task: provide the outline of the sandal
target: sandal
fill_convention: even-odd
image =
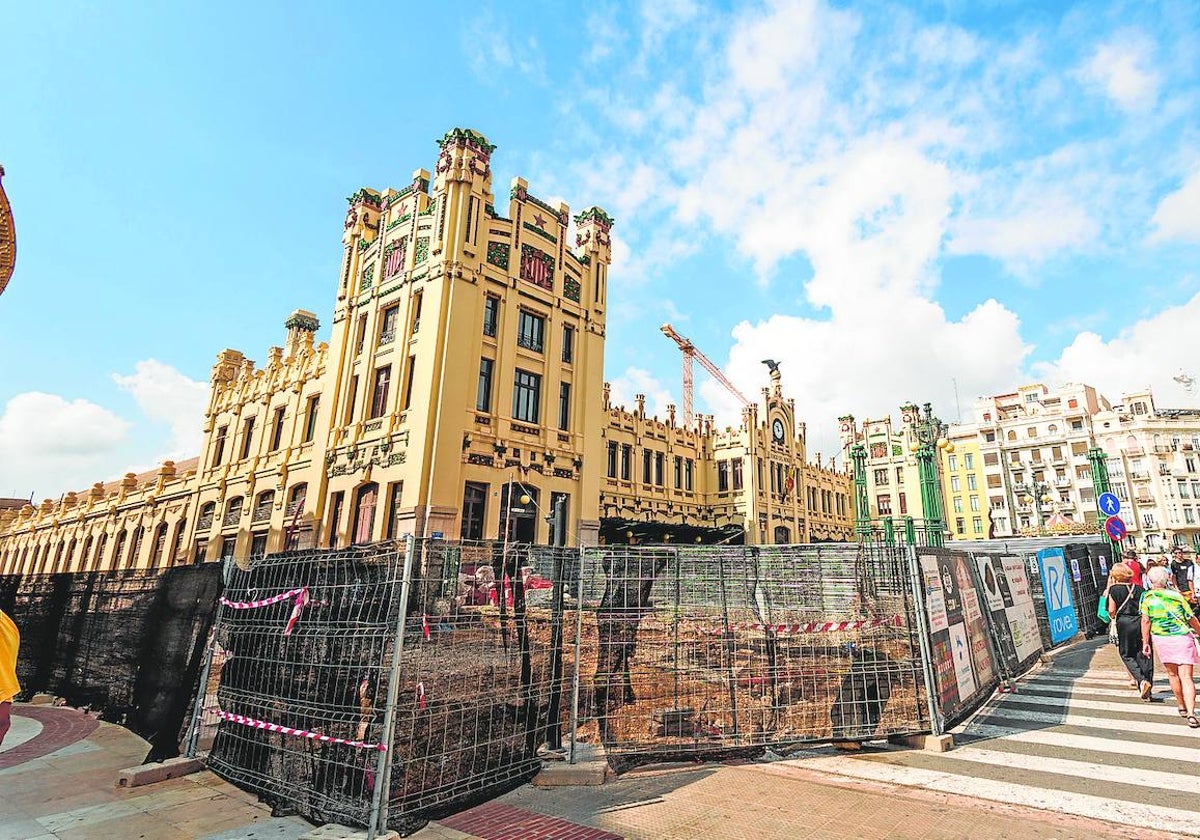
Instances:
[[[1195,729],[1200,728],[1200,720],[1194,715],[1190,715],[1186,717],[1187,725],[1191,728]]]
[[[1178,708],[1177,710],[1180,717],[1187,718],[1188,716],[1185,708]]]

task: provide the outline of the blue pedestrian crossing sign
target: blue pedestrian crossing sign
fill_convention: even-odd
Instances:
[[[1121,506],[1120,501],[1116,495],[1110,492],[1107,492],[1100,495],[1098,499],[1098,505],[1102,513],[1107,517],[1111,517],[1116,515],[1120,512]]]
[[[1123,520],[1118,516],[1111,516],[1105,521],[1104,529],[1108,536],[1115,542],[1122,542],[1127,534],[1127,527]]]

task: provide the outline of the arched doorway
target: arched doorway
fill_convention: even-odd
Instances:
[[[377,504],[378,492],[378,483],[369,483],[359,488],[356,492],[353,525],[351,537],[351,544],[357,544],[366,543],[372,541],[373,526]]]
[[[507,538],[510,542],[531,543],[535,542],[537,536],[538,492],[537,488],[518,482],[511,482],[503,486],[501,494],[500,521],[499,535],[501,539]],[[528,502],[522,502],[523,497],[528,497]]]

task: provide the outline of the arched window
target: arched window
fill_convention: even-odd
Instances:
[[[378,483],[369,483],[359,488],[356,494],[351,544],[366,543],[372,541],[373,526],[378,495]]]
[[[43,548],[40,544],[34,547],[34,552],[32,561],[32,565],[35,573],[39,574],[44,571],[41,561]]]
[[[1053,435],[1058,433],[1058,426],[1055,424],[1050,424],[1047,430],[1049,435]]]
[[[178,562],[184,534],[186,527],[186,518],[181,518],[176,525],[170,553],[167,558],[167,565],[173,565]]]
[[[123,530],[118,533],[112,557],[112,566],[114,570],[119,569],[120,567],[127,543],[127,532]]]
[[[222,523],[222,527],[233,527],[238,525],[241,517],[243,502],[243,497],[235,497],[227,503],[225,512]]]
[[[162,560],[168,533],[168,526],[166,522],[161,522],[156,529],[149,564],[150,568],[156,568]]]
[[[135,568],[145,531],[145,526],[139,526],[133,530],[133,536],[130,545],[128,555],[126,559],[125,567],[129,569]]]
[[[93,571],[100,571],[102,566],[107,540],[107,534],[102,532],[97,540],[95,554],[92,566]]]
[[[197,527],[197,531],[205,531],[211,528],[215,515],[216,503],[211,501],[206,503],[201,507]]]
[[[1007,433],[1007,440],[1012,441],[1016,441],[1017,437],[1015,430],[1009,430]]]
[[[79,558],[79,571],[84,572],[88,571],[89,562],[91,561],[91,551],[93,543],[93,538],[90,534],[85,540]]]
[[[305,501],[307,492],[307,483],[298,483],[289,491],[288,504],[286,511],[286,517],[290,519],[296,516],[301,510]]]
[[[25,546],[21,554],[20,564],[18,570],[22,574],[27,574],[29,570],[26,564],[27,559],[28,561],[29,547]]]
[[[63,570],[62,565],[63,555],[65,548],[64,542],[60,540],[57,545],[55,552],[53,564],[51,568],[51,573],[57,573]]]
[[[274,490],[266,490],[259,494],[256,499],[252,515],[252,523],[264,522],[270,519],[274,496]]]

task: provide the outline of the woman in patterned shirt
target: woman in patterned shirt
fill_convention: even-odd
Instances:
[[[1186,718],[1189,728],[1200,728],[1200,722],[1195,713],[1196,692],[1193,677],[1193,669],[1198,660],[1196,645],[1192,632],[1200,633],[1200,624],[1184,597],[1176,590],[1168,588],[1171,576],[1165,567],[1156,566],[1147,571],[1145,576],[1150,588],[1142,598],[1140,606],[1144,656],[1151,656],[1151,638],[1154,650],[1167,671],[1170,683],[1178,705],[1180,715]]]

